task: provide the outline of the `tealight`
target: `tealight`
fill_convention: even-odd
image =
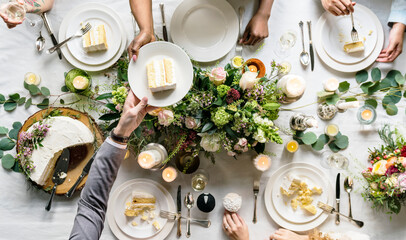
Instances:
[[[289,98],[296,98],[302,96],[306,88],[306,84],[305,80],[301,77],[296,75],[286,75],[279,80],[277,84],[277,88],[281,89],[282,92]]]
[[[368,105],[364,105],[364,106],[360,108],[357,115],[358,119],[359,120],[361,124],[369,124],[373,123],[376,119],[376,112],[374,108],[372,106]]]
[[[298,142],[294,140],[289,141],[286,145],[286,148],[288,152],[293,153],[294,153],[298,150],[299,146]]]
[[[170,166],[166,168],[165,168],[162,173],[162,178],[165,180],[163,181],[169,182],[173,182],[177,177],[177,172],[175,168]]]
[[[265,171],[269,169],[271,165],[271,158],[268,156],[263,154],[259,154],[253,161],[254,165],[257,169],[261,171]]]
[[[325,91],[330,92],[334,92],[338,89],[339,85],[339,81],[335,78],[331,78],[324,81],[323,86]]]
[[[333,137],[337,135],[339,131],[339,127],[335,124],[328,124],[325,129],[325,134],[331,137]]]
[[[161,157],[160,153],[156,150],[146,150],[148,151],[141,152],[138,157],[138,162],[141,167],[145,169],[150,169],[157,165],[161,162]]]

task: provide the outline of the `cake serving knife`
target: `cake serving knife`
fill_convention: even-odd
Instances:
[[[64,182],[66,178],[69,164],[70,156],[70,152],[68,148],[65,148],[60,156],[57,161],[52,179],[52,180],[54,184],[49,202],[45,208],[48,212],[51,208],[52,201],[56,191],[56,187]]]

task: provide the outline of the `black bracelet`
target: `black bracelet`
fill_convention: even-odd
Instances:
[[[129,140],[129,137],[125,137],[117,135],[114,133],[114,129],[113,129],[110,134],[111,139],[116,142],[127,144]]]

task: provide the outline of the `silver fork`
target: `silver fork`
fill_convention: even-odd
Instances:
[[[353,42],[355,42],[359,41],[358,33],[356,29],[355,30],[353,15],[351,12],[352,29],[351,32],[351,37]]]
[[[256,181],[255,179],[253,188],[254,196],[254,208],[253,223],[256,223],[257,221],[257,216],[256,211],[257,213],[257,199],[259,191],[260,182],[257,179]]]
[[[48,52],[46,53],[51,54],[58,49],[64,45],[69,41],[74,38],[79,37],[81,37],[89,31],[92,27],[90,23],[87,23],[84,27],[80,28],[75,34],[68,38],[51,48],[46,51]]]
[[[163,210],[161,210],[160,213],[160,217],[165,218],[171,220],[176,220],[179,216],[181,219],[185,219],[184,217],[180,216],[176,213],[170,212]],[[190,221],[200,225],[204,227],[209,228],[211,224],[211,222],[210,220],[206,220],[192,219],[191,217]]]
[[[237,41],[236,49],[235,50],[237,55],[242,56],[242,52],[243,48],[242,44],[240,42],[241,37],[242,39],[243,32],[242,25],[243,15],[245,11],[245,8],[242,6],[240,6],[239,9],[239,37]]]

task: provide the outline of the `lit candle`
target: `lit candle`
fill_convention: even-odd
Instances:
[[[145,169],[150,169],[157,165],[162,161],[160,153],[156,150],[151,149],[151,150],[144,151],[139,154],[138,158],[138,162],[141,167]]]
[[[294,140],[289,141],[286,145],[287,152],[288,150],[290,153],[294,153],[298,150],[299,146],[298,142]]]
[[[333,137],[337,135],[339,131],[339,127],[335,124],[330,124],[326,126],[325,130],[325,134],[331,137]]]
[[[306,88],[306,84],[305,80],[301,77],[296,75],[286,75],[279,80],[277,84],[277,88],[281,89],[282,92],[289,98],[293,98],[300,97],[304,92]]]
[[[271,165],[271,158],[268,156],[263,154],[259,154],[254,160],[254,165],[257,169],[261,171],[265,171],[269,169]]]
[[[365,105],[359,109],[358,112],[357,117],[361,124],[369,124],[373,123],[376,119],[376,113],[375,109],[371,106],[367,105]]]
[[[170,182],[174,181],[177,177],[177,172],[175,168],[168,166],[170,167],[165,168],[162,173],[162,177],[166,182]]]
[[[368,121],[372,119],[373,115],[371,110],[367,109],[366,109],[361,112],[361,116],[363,120]]]
[[[324,81],[323,86],[325,91],[330,92],[334,92],[338,89],[339,85],[339,81],[335,78],[331,78]]]

